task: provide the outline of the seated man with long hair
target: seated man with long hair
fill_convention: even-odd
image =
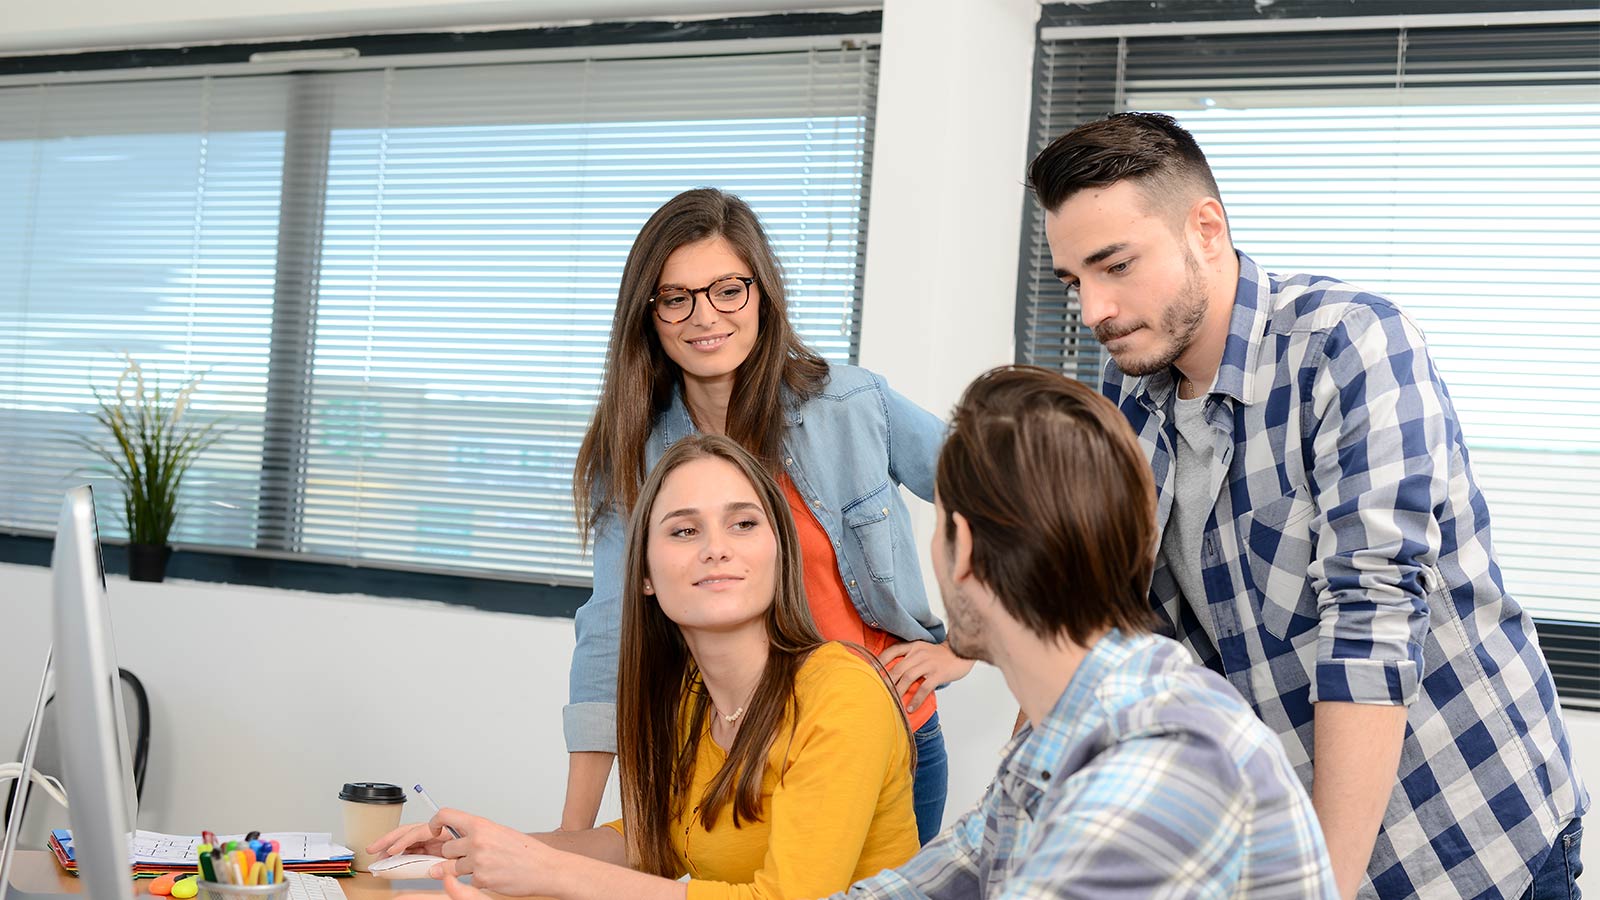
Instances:
[[[474,886],[503,894],[585,898],[796,898],[826,895],[911,858],[919,846],[912,804],[912,752],[908,725],[880,670],[845,646],[822,641],[808,613],[795,526],[781,487],[742,447],[723,436],[695,436],[674,444],[647,478],[632,516],[626,557],[617,722],[624,819],[595,829],[529,835],[460,811],[444,809],[428,823],[399,828],[367,848],[375,853],[426,852],[448,857],[434,871],[454,898],[482,897],[454,877],[471,874]]]

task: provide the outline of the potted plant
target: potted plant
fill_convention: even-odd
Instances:
[[[223,436],[212,423],[197,424],[185,417],[203,376],[197,374],[173,393],[163,393],[159,384],[147,384],[142,367],[130,356],[111,396],[104,396],[98,387],[93,388],[98,408],[90,414],[106,431],[101,440],[79,437],[79,443],[108,463],[123,492],[125,522],[129,538],[129,576],[131,580],[162,582],[172,550],[167,540],[178,513],[178,500],[183,478],[198,456]]]

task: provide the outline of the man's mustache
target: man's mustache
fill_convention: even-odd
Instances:
[[[1139,324],[1126,325],[1107,322],[1103,322],[1093,329],[1094,335],[1099,342],[1104,344],[1130,334],[1143,326]]]

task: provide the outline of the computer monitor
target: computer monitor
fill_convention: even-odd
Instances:
[[[133,900],[128,834],[134,830],[137,801],[108,601],[91,488],[82,486],[69,490],[63,502],[52,559],[54,622],[51,667],[55,687],[54,712],[60,719],[62,739],[62,772],[67,789],[75,857],[85,893],[96,900]],[[11,889],[8,898],[30,896]]]

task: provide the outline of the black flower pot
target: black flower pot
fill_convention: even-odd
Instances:
[[[131,581],[156,582],[164,581],[166,569],[173,548],[169,545],[156,545],[133,543],[128,545],[129,577]]]

